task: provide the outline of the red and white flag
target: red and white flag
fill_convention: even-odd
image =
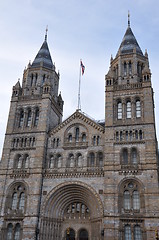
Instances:
[[[81,65],[82,75],[83,75],[85,70],[85,66],[83,64],[81,59]]]

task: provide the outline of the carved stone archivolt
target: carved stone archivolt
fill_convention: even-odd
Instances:
[[[82,182],[78,181],[70,181],[61,184],[54,188],[48,195],[43,205],[42,211],[42,215],[55,217],[56,219],[56,212],[58,212],[58,216],[62,215],[64,210],[66,206],[65,204],[75,200],[74,199],[74,198],[78,199],[78,200],[83,202],[86,203],[90,210],[93,209],[92,215],[99,217],[103,216],[103,205],[99,195],[97,193],[93,188]]]

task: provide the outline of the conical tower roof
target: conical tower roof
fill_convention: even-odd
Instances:
[[[130,26],[130,19],[128,19],[128,27],[125,34],[121,44],[118,51],[117,56],[120,52],[120,54],[126,54],[133,53],[134,49],[138,55],[139,54],[143,55],[142,51],[134,35]]]
[[[51,68],[52,70],[53,66],[52,59],[50,53],[47,42],[47,33],[46,33],[44,42],[43,43],[39,51],[34,60],[32,64],[32,67],[36,67],[43,66],[49,68]]]

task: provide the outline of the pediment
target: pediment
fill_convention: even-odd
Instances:
[[[92,119],[89,117],[84,113],[78,110],[75,112],[69,117],[56,127],[50,131],[50,135],[54,134],[61,130],[63,128],[65,129],[71,125],[77,123],[75,122],[79,123],[79,122],[84,125],[86,126],[90,126],[101,133],[104,133],[104,129],[105,130],[103,126],[102,126],[97,122],[93,119]]]

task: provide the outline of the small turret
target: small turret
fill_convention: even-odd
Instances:
[[[20,83],[20,79],[18,79],[17,83],[16,83],[14,87],[13,85],[12,96],[13,97],[17,97],[22,94],[22,89]]]

